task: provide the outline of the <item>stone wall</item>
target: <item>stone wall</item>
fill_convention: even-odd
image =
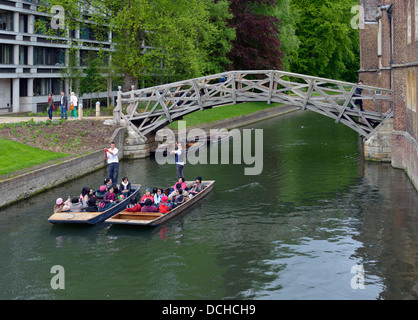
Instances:
[[[370,138],[364,143],[364,154],[365,160],[369,160],[383,162],[391,162],[392,154],[392,142],[393,122],[393,118],[384,125]]]
[[[416,140],[408,133],[403,131],[393,131],[392,136],[392,165],[393,167],[405,170],[411,181],[417,190],[418,188],[418,144]]]
[[[102,149],[80,156],[73,156],[65,158],[60,163],[48,164],[30,172],[22,174],[0,181],[0,190],[2,190],[2,195],[0,198],[0,207],[4,206],[23,199],[27,198],[32,195],[64,183],[104,167],[106,164],[104,156],[104,150]],[[123,158],[123,146],[125,134],[125,127],[116,129],[109,142],[114,140],[120,152],[119,158]],[[19,190],[18,194],[15,190]]]

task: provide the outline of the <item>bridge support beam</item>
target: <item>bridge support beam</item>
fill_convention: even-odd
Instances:
[[[156,146],[155,138],[154,135],[149,135],[147,142],[141,137],[133,129],[128,126],[127,129],[127,135],[125,138],[124,147],[123,152],[124,150],[124,158],[133,159],[137,159],[146,158],[150,156],[151,152]]]
[[[364,143],[364,156],[366,160],[369,160],[383,162],[391,162],[392,156],[392,141],[393,123],[393,119],[390,119],[371,137]]]

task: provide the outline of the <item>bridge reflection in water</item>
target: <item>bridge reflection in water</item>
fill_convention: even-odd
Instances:
[[[216,106],[243,102],[260,101],[288,104],[310,110],[334,119],[356,131],[366,141],[389,120],[393,117],[391,90],[361,85],[334,80],[274,70],[255,70],[251,71],[233,71],[126,92],[119,91],[117,105],[114,111],[114,119],[117,124],[123,120],[147,142],[147,135],[154,133],[173,121],[182,119],[184,115]],[[364,111],[360,110],[358,103],[363,101]],[[361,89],[361,95],[356,95],[356,89]]]

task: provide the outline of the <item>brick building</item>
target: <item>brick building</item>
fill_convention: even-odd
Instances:
[[[359,77],[367,85],[393,89],[394,128],[392,135],[392,165],[405,170],[418,190],[418,133],[417,100],[418,50],[418,0],[360,0],[360,5],[364,11],[364,24],[360,29],[360,64]]]

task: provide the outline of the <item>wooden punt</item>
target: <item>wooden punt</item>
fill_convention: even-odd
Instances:
[[[49,217],[48,221],[54,224],[61,223],[84,224],[88,224],[93,225],[103,221],[121,211],[124,210],[129,203],[130,199],[138,196],[140,190],[141,184],[132,184],[132,193],[126,198],[118,203],[107,210],[102,212],[63,212],[55,213]]]
[[[173,218],[178,215],[191,206],[199,201],[208,194],[213,188],[215,181],[202,181],[204,189],[194,196],[172,210],[165,214],[154,212],[128,212],[125,210],[121,212],[106,220],[105,221],[106,224],[120,224],[125,225],[148,226],[156,226],[161,224]],[[191,186],[193,182],[186,182],[187,186]]]

